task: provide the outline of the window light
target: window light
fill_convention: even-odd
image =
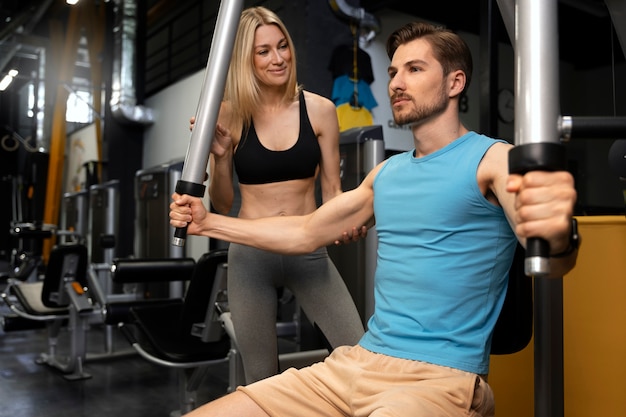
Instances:
[[[0,91],[5,91],[11,83],[16,76],[18,75],[18,71],[14,69],[10,69],[12,70],[9,70],[8,74],[4,76],[0,82]]]

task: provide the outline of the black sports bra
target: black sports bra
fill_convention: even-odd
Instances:
[[[235,169],[240,183],[245,184],[263,184],[298,179],[303,179],[313,177],[321,158],[321,150],[317,139],[309,120],[303,92],[299,95],[300,113],[300,125],[298,138],[293,147],[283,151],[275,151],[265,148],[260,142],[252,121],[246,137],[242,131],[242,137],[233,157]]]

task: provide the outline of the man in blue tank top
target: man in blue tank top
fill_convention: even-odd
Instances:
[[[508,153],[513,145],[469,131],[459,120],[459,97],[469,84],[472,73],[471,53],[462,39],[449,30],[422,23],[411,23],[394,32],[387,42],[390,104],[397,124],[411,126],[415,150],[393,156],[371,171],[360,186],[335,198],[310,215],[249,220],[227,218],[207,213],[200,199],[174,194],[170,215],[172,227],[188,227],[188,233],[209,236],[282,253],[303,253],[343,240],[341,231],[363,224],[376,226],[379,241],[375,279],[375,310],[358,345],[338,348],[323,362],[300,370],[291,370],[246,387],[191,412],[192,416],[387,416],[493,416],[494,396],[486,380],[492,333],[505,296],[508,273],[517,240],[524,246],[528,237],[542,238],[549,242],[551,274],[560,278],[574,267],[578,248],[570,246],[571,221],[576,195],[572,176],[567,172],[530,172],[523,176],[508,174]]]

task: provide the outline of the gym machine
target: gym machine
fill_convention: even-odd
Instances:
[[[497,0],[514,48],[515,58],[515,147],[509,156],[510,172],[523,173],[534,170],[562,170],[566,168],[565,150],[561,142],[579,134],[584,135],[592,131],[605,137],[626,136],[626,119],[613,117],[581,118],[559,115],[559,96],[557,26],[557,0]],[[563,392],[563,279],[544,279],[550,270],[548,245],[540,239],[530,239],[527,246],[525,269],[526,275],[534,277],[534,294],[535,366],[534,379],[535,417],[558,417],[564,415]]]
[[[82,190],[77,192],[65,193],[62,199],[61,222],[60,220],[61,229],[70,233],[59,236],[60,243],[85,242],[88,233],[89,199],[89,194],[88,190]]]
[[[170,245],[170,238],[174,230],[169,224],[169,204],[177,182],[180,178],[183,167],[183,160],[175,160],[163,164],[137,171],[135,178],[135,197],[136,207],[134,255],[138,258],[164,259],[169,258],[182,258],[186,256],[185,247]],[[162,283],[148,283],[144,284],[146,292],[154,296],[183,297],[183,288],[180,282],[172,282],[168,284]]]
[[[333,246],[328,247],[329,255],[343,278],[353,298],[364,325],[373,313],[374,305],[374,274],[376,266],[377,236],[375,227],[368,230],[366,238],[349,245]],[[346,191],[356,188],[370,171],[385,159],[385,153],[382,126],[376,125],[348,129],[340,134],[340,173],[342,189]]]

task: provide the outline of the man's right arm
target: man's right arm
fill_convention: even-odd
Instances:
[[[173,194],[174,201],[170,206],[170,224],[174,227],[187,227],[188,234],[200,235],[246,245],[269,251],[287,254],[301,254],[308,253],[320,247],[329,245],[342,238],[342,233],[356,226],[373,225],[373,193],[372,184],[375,174],[380,168],[376,167],[357,188],[343,193],[324,204],[311,214],[300,216],[281,216],[258,219],[243,219],[208,213],[200,198],[183,195]]]

